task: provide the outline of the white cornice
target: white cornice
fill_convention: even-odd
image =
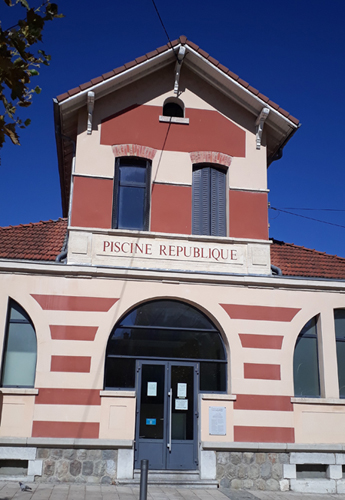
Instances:
[[[105,278],[121,280],[139,280],[156,281],[168,283],[203,284],[217,284],[225,286],[234,286],[279,289],[293,289],[301,291],[331,291],[345,293],[345,280],[312,279],[271,276],[223,274],[175,271],[119,268],[101,266],[95,267],[87,265],[68,265],[54,262],[50,263],[19,261],[0,259],[0,274],[10,274],[49,276],[79,278]]]

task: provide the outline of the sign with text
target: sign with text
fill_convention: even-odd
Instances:
[[[242,250],[240,246],[229,244],[217,244],[209,242],[195,242],[179,240],[161,240],[145,238],[117,237],[104,236],[98,239],[97,246],[97,254],[120,257],[141,258],[164,260],[196,261],[207,263],[223,263],[241,264],[243,260]]]

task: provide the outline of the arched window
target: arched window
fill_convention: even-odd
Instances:
[[[338,370],[339,388],[339,392],[340,398],[345,398],[345,309],[335,309],[334,312],[335,329],[337,358]]]
[[[9,304],[8,316],[5,339],[2,369],[2,387],[34,387],[36,366],[37,350],[37,343],[35,330],[32,322],[29,316],[19,304],[11,300]]]
[[[123,388],[135,388],[135,368],[137,359],[149,359],[196,361],[200,362],[200,391],[226,392],[226,356],[224,346],[219,332],[212,322],[202,313],[190,305],[174,300],[155,300],[141,305],[130,312],[116,324],[109,338],[106,352],[105,375],[105,381],[104,385],[106,389]]]
[[[176,117],[183,118],[184,116],[184,105],[182,101],[180,99],[176,98],[169,98],[165,100],[163,107],[163,116],[172,117]]]
[[[294,371],[294,390],[295,396],[304,397],[320,397],[320,383],[319,376],[318,353],[317,322],[318,317],[316,316],[309,320],[301,331],[297,339],[295,347],[293,367]]]

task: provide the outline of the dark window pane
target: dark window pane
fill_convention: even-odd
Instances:
[[[144,229],[144,212],[145,192],[145,188],[135,187],[131,187],[121,186],[119,190],[118,220],[118,228],[129,229],[136,229],[140,230]]]
[[[216,329],[211,321],[202,313],[193,307],[187,304],[181,302],[169,300],[157,300],[145,304],[132,311],[121,320],[120,324],[124,326],[154,326],[184,328],[210,329],[216,331]]]
[[[319,371],[318,366],[318,350],[317,341],[316,318],[315,317],[307,323],[299,335],[296,343],[294,355],[294,380],[295,396],[308,397],[320,397]]]
[[[215,392],[226,392],[226,371],[227,365],[224,363],[220,363],[200,362],[200,391]]]
[[[225,358],[223,345],[218,332],[213,333],[193,331],[156,329],[152,330],[148,328],[138,329],[122,328],[120,327],[115,329],[108,345],[108,354],[142,357],[186,358],[199,359],[215,359],[220,360]]]
[[[123,183],[127,183],[140,184],[145,186],[146,180],[146,169],[145,167],[127,166],[120,166],[119,170],[120,174],[120,185]]]
[[[149,191],[150,183],[150,164],[147,160],[135,158],[120,158],[116,159],[114,186],[112,228],[136,230],[147,230],[149,223],[149,215],[150,195]]]
[[[156,439],[163,439],[164,427],[164,400],[165,378],[164,380],[165,369],[165,365],[142,365],[142,380],[141,393],[140,416],[140,423],[139,438]],[[156,383],[156,390],[150,390],[150,386],[154,385]]]
[[[168,102],[170,103],[166,103],[163,108],[163,116],[179,117],[183,117],[183,111],[182,107],[178,104],[174,102]]]
[[[194,435],[194,368],[190,366],[173,366],[171,368],[172,407],[172,440],[192,440]],[[185,398],[178,398],[178,384],[186,384],[186,394]],[[187,409],[179,409],[178,403],[182,399],[187,400]]]
[[[338,368],[339,390],[340,398],[345,398],[345,309],[335,309],[334,312],[335,329],[336,341],[337,360]]]
[[[105,377],[105,388],[135,388],[135,365],[136,361],[134,359],[126,358],[107,358],[106,362]]]

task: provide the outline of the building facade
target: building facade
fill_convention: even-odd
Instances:
[[[298,128],[300,122],[182,36],[173,42],[58,97],[54,102],[54,111],[64,220],[1,229],[0,334],[3,338],[0,443],[0,460],[19,460],[17,473],[39,481],[130,482],[144,457],[149,459],[151,471],[179,471],[207,484],[254,489],[321,489],[342,492],[343,440],[345,377],[342,360],[345,331],[345,260],[268,239],[267,166],[282,155],[282,149]]]

